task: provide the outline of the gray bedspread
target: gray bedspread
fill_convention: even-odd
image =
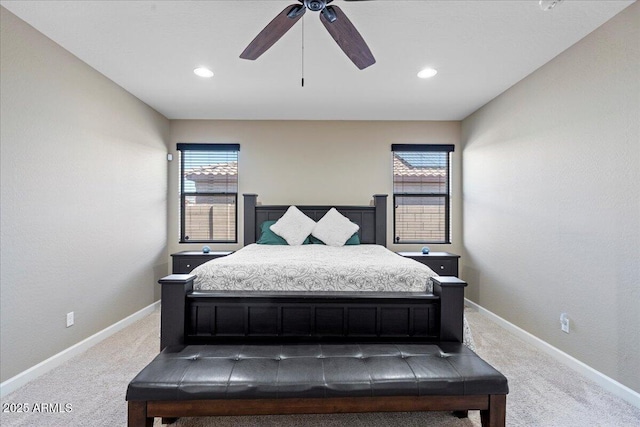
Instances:
[[[431,278],[437,274],[426,266],[413,260],[400,256],[382,246],[376,245],[358,245],[335,247],[314,244],[298,246],[251,244],[228,256],[212,260],[194,269],[192,273],[197,275],[194,286],[194,290],[249,290],[272,291],[365,291],[388,292],[432,292]]]

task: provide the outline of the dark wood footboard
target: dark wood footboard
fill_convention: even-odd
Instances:
[[[463,342],[463,303],[465,282],[455,277],[439,277],[434,279],[434,293],[324,292],[227,292],[217,291],[193,292],[194,275],[170,275],[158,281],[162,286],[161,350],[168,346],[198,344],[240,340],[279,342],[293,341],[375,341],[379,342],[416,341],[446,341]]]
[[[195,275],[187,274],[172,274],[159,280],[161,287],[161,329],[160,350],[170,345],[178,345],[185,344],[185,337],[188,313],[186,302],[186,296],[193,291],[193,283],[196,277]]]
[[[440,299],[440,324],[439,341],[450,341],[463,342],[463,337],[464,296],[464,289],[468,284],[457,277],[445,276],[441,276],[432,279],[433,283],[433,291]]]

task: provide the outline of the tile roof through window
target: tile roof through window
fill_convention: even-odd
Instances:
[[[224,163],[197,167],[190,170],[186,171],[185,175],[186,179],[195,181],[196,180],[203,180],[215,176],[237,176],[238,172],[238,162],[231,162],[227,163]]]
[[[446,176],[446,168],[413,166],[396,154],[394,154],[394,176],[431,177],[442,177]]]
[[[230,162],[226,163],[201,166],[187,171],[185,175],[188,180],[202,180],[208,177],[219,176],[237,176],[238,172],[238,162]],[[446,168],[430,167],[423,167],[411,165],[399,156],[394,154],[393,163],[394,161],[394,175],[401,176],[413,176],[417,177],[440,176],[446,176]]]

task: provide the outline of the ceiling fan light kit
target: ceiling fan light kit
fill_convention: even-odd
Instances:
[[[305,13],[307,9],[313,12],[320,12],[320,20],[334,40],[352,62],[361,70],[373,65],[376,61],[365,41],[352,23],[338,6],[328,6],[334,0],[298,0],[300,4],[295,4],[288,6],[278,15],[260,32],[240,55],[242,59],[255,60],[278,41]]]

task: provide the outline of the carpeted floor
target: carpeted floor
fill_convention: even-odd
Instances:
[[[156,355],[159,345],[159,313],[154,313],[109,338],[80,355],[2,399],[0,423],[3,427],[22,426],[36,427],[105,426],[126,426],[126,410],[125,393],[128,382]],[[507,398],[507,426],[559,427],[640,426],[640,410],[604,390],[553,359],[517,338],[479,313],[467,310],[467,317],[472,330],[478,354],[509,378],[510,393]],[[384,413],[329,415],[232,417],[179,419],[175,427],[252,426],[294,427],[303,426],[321,427],[344,426],[373,427],[400,426],[404,427],[423,426],[481,426],[478,411],[471,411],[468,419],[458,419],[447,413]],[[28,406],[30,413],[5,412],[11,404]],[[162,425],[156,420],[155,426]]]

